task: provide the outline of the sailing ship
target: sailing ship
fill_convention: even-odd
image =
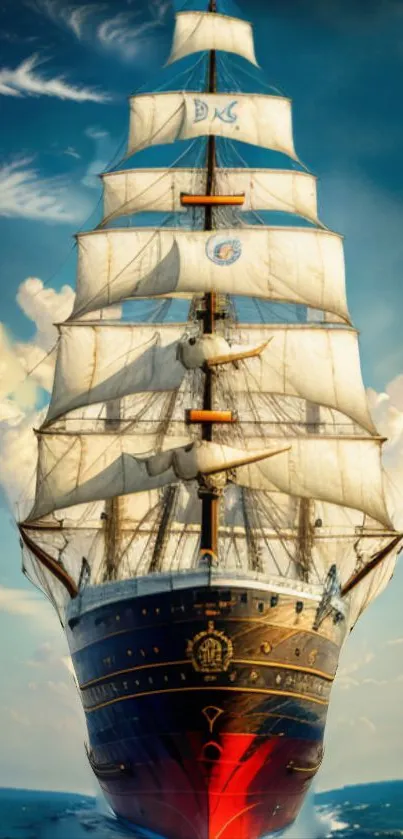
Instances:
[[[74,312],[60,327],[54,385],[47,416],[37,435],[39,449],[35,505],[20,526],[25,572],[51,599],[66,631],[88,728],[89,761],[114,812],[145,834],[170,839],[257,839],[292,824],[321,762],[326,715],[341,646],[360,614],[389,582],[402,538],[390,520],[384,495],[380,439],[371,419],[361,375],[357,332],[351,324],[346,300],[342,238],[318,220],[315,178],[299,163],[293,141],[290,100],[277,93],[251,94],[220,88],[220,50],[256,65],[251,24],[220,13],[212,0],[206,10],[177,13],[170,63],[202,52],[203,86],[131,97],[128,157],[151,146],[189,140],[197,146],[199,165],[116,169],[103,175],[104,215],[98,229],[78,235],[78,272]],[[272,159],[289,159],[288,169],[225,165],[227,151],[240,142],[272,152]],[[168,220],[154,227],[132,226],[133,215],[147,211],[162,214]],[[114,317],[110,307],[137,300],[136,318]],[[265,225],[260,213],[287,213],[287,226]],[[186,317],[173,322],[167,317],[172,305],[188,306]]]

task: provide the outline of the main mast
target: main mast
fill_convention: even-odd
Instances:
[[[220,496],[217,489],[205,486],[198,489],[202,504],[200,554],[200,561],[210,565],[217,560],[218,548],[218,532]],[[213,195],[215,166],[216,162],[216,143],[215,136],[210,134],[207,140],[207,163],[206,196]],[[215,292],[209,292],[204,295],[203,334],[212,335],[215,330]],[[203,410],[209,412],[213,411],[213,381],[214,373],[211,367],[206,366],[205,371],[203,402]],[[216,93],[216,50],[210,50],[209,57],[207,85],[207,93]],[[204,230],[209,231],[213,229],[213,204],[206,204],[205,209]],[[211,441],[213,437],[213,421],[202,422],[202,439]],[[217,9],[216,0],[209,0],[209,13],[216,13]]]

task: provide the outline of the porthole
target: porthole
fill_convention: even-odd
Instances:
[[[159,654],[160,651],[158,647],[155,646],[154,645],[153,650],[156,655]]]
[[[301,649],[297,648],[295,650],[295,656],[298,657],[300,656],[300,650]]]
[[[115,616],[115,619],[118,623],[120,620],[120,616],[119,614]]]
[[[140,653],[143,658],[146,657],[146,651],[145,653],[144,649],[140,649]]]
[[[130,658],[133,654],[133,653],[131,649],[127,649],[127,654]]]

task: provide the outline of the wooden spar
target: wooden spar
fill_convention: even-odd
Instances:
[[[403,540],[403,534],[398,534],[387,546],[375,554],[371,560],[358,572],[352,575],[349,580],[345,583],[341,589],[341,596],[344,597],[349,593],[370,573],[385,559],[386,559],[398,544]]]
[[[245,195],[194,195],[183,193],[182,192],[180,198],[182,206],[243,206],[245,199]]]
[[[259,356],[273,339],[271,337],[269,340],[257,347],[237,353],[230,354],[212,357],[205,362],[207,367],[211,367],[234,362],[245,359]]]
[[[231,423],[237,420],[231,411],[199,410],[193,409],[188,409],[186,412],[186,423],[210,423],[214,422],[219,423]]]
[[[78,594],[78,587],[73,579],[63,567],[32,540],[25,531],[23,524],[18,524],[19,531],[22,539],[28,549],[33,553],[35,557],[67,590],[71,598],[75,598]]]
[[[252,452],[244,457],[231,461],[223,465],[216,466],[204,471],[203,474],[207,475],[211,475],[227,471],[264,460],[287,451],[291,450],[291,444],[277,449],[271,450],[259,451],[254,454]]]

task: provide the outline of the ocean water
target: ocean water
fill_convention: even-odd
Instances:
[[[97,799],[80,795],[7,789],[0,789],[0,839],[80,839],[92,837],[96,839],[146,839],[146,835],[141,832],[134,832],[121,825]],[[307,801],[300,818],[284,835],[284,839],[359,839],[372,839],[377,836],[383,839],[396,839],[403,836],[403,781],[396,781],[349,787],[319,794]]]

